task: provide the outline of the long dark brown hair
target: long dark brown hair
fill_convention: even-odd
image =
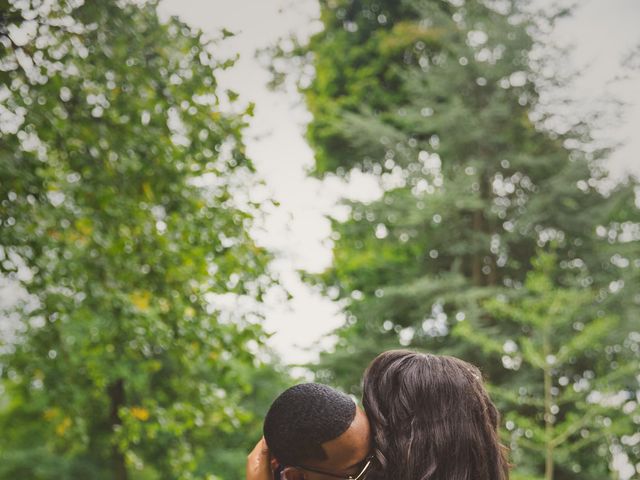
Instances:
[[[371,425],[379,471],[377,477],[387,480],[508,480],[509,476],[505,448],[500,444],[498,433],[499,415],[484,388],[480,371],[475,366],[454,357],[426,354],[403,350],[391,350],[383,353],[374,359],[365,372],[363,404]]]

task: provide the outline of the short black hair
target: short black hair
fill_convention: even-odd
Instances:
[[[310,460],[324,460],[328,457],[322,447],[322,443],[335,439],[347,430],[355,418],[356,406],[353,400],[345,394],[325,385],[314,383],[306,383],[293,386],[286,390],[276,398],[266,415],[264,423],[264,437],[273,456],[283,465],[291,465],[300,464]]]

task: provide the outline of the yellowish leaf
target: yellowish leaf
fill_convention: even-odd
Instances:
[[[59,415],[60,413],[59,409],[55,407],[47,409],[43,412],[43,416],[45,420],[49,421],[53,419]]]
[[[130,294],[130,299],[133,305],[140,311],[144,312],[148,310],[150,305],[151,295],[150,291],[143,290],[141,291],[135,291]]]
[[[153,199],[153,192],[149,183],[148,182],[144,182],[142,185],[142,188],[145,195],[149,200]]]
[[[79,232],[86,236],[90,236],[93,231],[93,228],[91,220],[87,218],[81,218],[75,222],[76,228]]]
[[[63,436],[70,426],[71,426],[72,422],[70,417],[65,417],[56,427],[55,431],[58,436]]]
[[[131,407],[130,410],[132,416],[137,419],[141,421],[146,421],[149,419],[150,415],[148,410],[142,407]]]

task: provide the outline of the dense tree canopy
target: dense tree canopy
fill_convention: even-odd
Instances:
[[[232,114],[221,111],[221,97],[236,97],[217,88],[215,74],[221,67],[198,32],[175,19],[160,23],[154,2],[99,1],[62,1],[52,2],[1,2],[0,15],[0,268],[6,282],[25,300],[10,302],[16,335],[2,342],[0,409],[0,478],[167,478],[237,478],[261,421],[252,414],[265,408],[282,375],[263,363],[267,357],[257,314],[242,316],[220,310],[220,295],[244,296],[258,302],[272,280],[267,271],[268,255],[248,234],[261,205],[248,201],[253,168],[244,151],[242,130],[252,110]],[[233,431],[246,429],[240,440]],[[256,393],[252,383],[264,388]]]

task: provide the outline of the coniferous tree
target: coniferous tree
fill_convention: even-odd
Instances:
[[[602,338],[607,338],[609,330],[618,328],[620,319],[611,314],[607,315],[596,302],[597,294],[591,288],[559,287],[557,259],[554,253],[541,253],[533,261],[533,268],[527,275],[523,288],[511,291],[509,296],[499,296],[484,303],[485,311],[503,324],[516,324],[521,333],[516,337],[505,336],[497,329],[487,332],[473,328],[466,322],[461,322],[454,331],[455,336],[466,343],[478,347],[485,357],[499,363],[512,372],[510,378],[505,378],[500,386],[492,386],[491,395],[502,404],[508,441],[515,466],[514,479],[569,478],[576,473],[583,478],[606,478],[612,476],[610,468],[616,458],[624,449],[620,441],[633,427],[631,417],[639,412],[635,396],[637,382],[633,379],[640,365],[637,343],[629,339],[620,344],[611,345],[603,352]],[[583,472],[586,464],[579,462],[585,451],[597,459]]]
[[[327,293],[346,304],[347,323],[337,331],[337,346],[315,366],[319,378],[358,393],[362,369],[382,349],[404,346],[457,355],[480,366],[493,385],[510,388],[512,372],[455,331],[459,329],[516,340],[526,336],[520,325],[492,314],[486,301],[522,289],[537,249],[554,243],[559,272],[552,280],[555,286],[588,290],[595,305],[580,304],[586,309],[596,308],[620,320],[601,337],[601,355],[589,359],[599,365],[610,361],[602,350],[626,343],[637,349],[637,335],[633,335],[639,299],[631,286],[638,267],[638,211],[631,179],[605,191],[607,172],[602,166],[610,150],[592,142],[588,120],[562,124],[542,107],[541,92],[556,80],[547,78],[545,54],[536,37],[554,19],[524,11],[525,2],[411,0],[321,1],[323,30],[296,51],[315,68],[311,83],[302,89],[313,117],[308,128],[308,138],[316,153],[316,175],[334,174],[348,178],[353,168],[376,174],[385,190],[381,199],[369,203],[351,202],[347,221],[333,221],[334,265],[316,280],[326,287]],[[580,474],[567,459],[556,478],[601,478],[602,459],[590,454],[591,445],[574,459]],[[528,457],[521,471],[542,473],[535,457]],[[638,388],[631,373],[617,384]],[[620,421],[633,430],[633,417],[620,413]],[[575,367],[584,373],[593,367],[587,362]],[[569,342],[576,332],[567,329],[563,341]]]

